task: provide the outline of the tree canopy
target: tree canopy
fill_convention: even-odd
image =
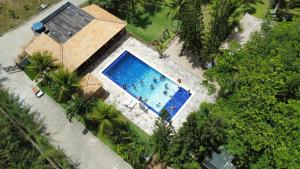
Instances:
[[[181,23],[180,25],[179,32],[179,36],[180,38],[183,42],[183,47],[182,52],[186,49],[191,52],[192,55],[195,60],[198,61],[204,65],[207,61],[207,59],[204,54],[203,52],[204,44],[204,30],[203,15],[201,10],[202,2],[197,0],[187,0],[182,5],[178,14],[178,18]]]
[[[279,23],[273,26],[264,25],[261,32],[254,35],[249,42],[242,46],[236,44],[216,57],[216,66],[209,70],[206,74],[210,80],[216,80],[220,86],[219,97],[216,104],[212,105],[211,112],[222,115],[224,120],[229,124],[227,149],[235,156],[234,163],[238,168],[300,168],[300,138],[300,59],[300,20],[294,22],[288,23]]]
[[[170,165],[174,168],[186,169],[195,168],[201,168],[200,165],[206,156],[211,156],[212,151],[218,152],[218,148],[226,142],[226,135],[225,131],[226,125],[220,116],[216,116],[215,114],[211,114],[209,108],[211,104],[203,103],[201,106],[201,110],[196,112],[191,113],[188,117],[187,120],[179,130],[174,137],[172,146],[170,150],[169,157],[169,161]]]

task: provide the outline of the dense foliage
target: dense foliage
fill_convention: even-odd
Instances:
[[[153,144],[154,144],[153,151],[154,154],[157,154],[157,158],[160,160],[163,160],[167,155],[170,148],[172,139],[175,132],[175,131],[170,120],[170,116],[168,112],[166,110],[162,110],[162,111],[159,116],[161,116],[156,120],[155,125],[155,127],[153,133],[151,137]],[[170,121],[169,123],[166,121]]]
[[[187,120],[179,130],[174,137],[172,146],[170,149],[168,163],[174,168],[182,169],[201,168],[200,164],[206,156],[210,156],[213,151],[218,152],[218,148],[226,142],[226,135],[225,131],[226,125],[220,116],[215,115],[209,113],[209,104],[203,103],[201,106],[201,111],[195,112],[188,116]]]
[[[218,49],[221,44],[225,39],[231,30],[229,22],[229,19],[231,11],[231,5],[232,5],[229,0],[217,0],[213,8],[212,17],[210,23],[210,30],[208,34],[206,54],[209,55],[213,53],[218,53]]]
[[[39,169],[54,168],[50,164],[45,157],[50,158],[59,166],[66,169],[75,168],[70,164],[68,159],[61,150],[57,150],[51,146],[45,136],[43,124],[36,118],[36,114],[31,112],[19,102],[18,98],[13,97],[5,90],[0,87],[0,139],[0,164],[1,168],[32,168]],[[20,130],[16,128],[16,124],[20,126],[21,125],[24,130],[29,138],[36,142],[38,146],[41,150],[42,154],[35,148]],[[5,115],[4,111],[7,113],[8,117]],[[13,120],[13,122],[9,120]]]
[[[212,114],[219,114],[229,124],[228,133],[228,142],[227,149],[235,156],[234,163],[239,168],[300,168],[300,162],[299,158],[300,152],[300,64],[300,20],[290,23],[280,23],[271,28],[265,24],[261,33],[254,35],[250,41],[244,46],[235,45],[221,55],[217,55],[217,65],[206,73],[210,80],[216,80],[221,88],[219,93],[219,97],[216,104],[212,105],[211,110]]]

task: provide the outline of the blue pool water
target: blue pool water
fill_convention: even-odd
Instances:
[[[189,98],[191,94],[183,88],[179,86],[171,80],[136,57],[127,51],[125,51],[109,66],[103,71],[104,76],[105,75],[137,99],[141,97],[143,103],[151,109],[158,114],[162,109],[166,109],[170,114],[172,118]]]

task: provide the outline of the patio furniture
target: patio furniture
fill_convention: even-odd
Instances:
[[[130,100],[129,102],[124,105],[131,109],[133,109],[137,103],[135,100]]]
[[[139,102],[139,105],[142,110],[147,113],[149,109],[147,106],[146,106],[141,102]]]

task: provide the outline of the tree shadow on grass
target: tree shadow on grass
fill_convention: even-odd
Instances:
[[[137,27],[144,28],[142,29],[148,28],[146,27],[152,24],[152,20],[151,22],[149,15],[144,15],[146,14],[142,11],[134,11],[136,12],[130,14],[132,15],[128,17],[127,21],[131,24],[132,24]]]
[[[161,3],[153,2],[144,2],[143,5],[144,10],[145,8],[145,12],[149,13],[149,15],[154,16],[156,13],[161,11],[162,10],[161,6],[162,8],[162,4]]]

